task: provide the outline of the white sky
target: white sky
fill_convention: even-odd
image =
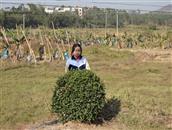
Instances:
[[[172,0],[146,0],[139,2],[137,1],[139,0],[65,0],[67,1],[63,0],[0,0],[0,2],[4,2],[21,3],[45,4],[57,5],[61,5],[82,6],[89,6],[89,7],[93,5],[98,7],[105,8],[109,8],[126,9],[133,9],[148,10],[152,11],[153,10],[157,10],[161,8],[161,6],[166,6],[164,5],[172,4]],[[13,5],[1,4],[1,7],[10,6],[12,6]],[[108,4],[106,4],[106,2],[111,2]],[[94,3],[96,2],[101,2],[99,3]],[[102,2],[104,3],[101,3]]]

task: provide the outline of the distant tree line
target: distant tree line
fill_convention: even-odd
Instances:
[[[101,27],[105,27],[105,23],[107,23],[106,27],[115,27],[116,25],[116,14],[117,10],[113,9],[102,9],[94,7],[95,8],[84,8],[84,10],[83,17],[78,16],[77,14],[73,12],[57,13],[49,14],[45,13],[44,8],[41,6],[37,6],[33,4],[28,5],[30,9],[29,11],[21,5],[17,8],[13,7],[10,11],[6,11],[0,10],[0,26],[2,26],[6,28],[15,28],[17,24],[18,25],[22,25],[23,23],[23,13],[25,17],[25,26],[27,27],[31,27],[36,28],[39,26],[43,26],[52,27],[52,21],[54,24],[55,28],[72,27],[87,27],[92,28]],[[119,10],[118,12],[119,22],[119,27],[123,27],[123,26],[132,24],[133,25],[145,25],[154,26],[152,27],[157,26],[165,25],[172,26],[172,14],[168,13],[155,12],[143,13],[139,13],[139,11],[128,12],[123,10]]]

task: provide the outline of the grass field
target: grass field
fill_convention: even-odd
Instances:
[[[106,97],[109,98],[115,97],[119,99],[121,103],[121,109],[118,115],[113,120],[117,121],[121,124],[124,124],[129,130],[164,130],[168,128],[172,119],[172,103],[170,100],[172,96],[172,80],[171,82],[172,74],[172,66],[171,62],[156,62],[152,59],[143,62],[141,59],[136,56],[136,53],[128,50],[121,51],[99,46],[101,47],[90,47],[84,48],[84,54],[88,59],[90,65],[93,72],[100,76],[106,87]],[[30,124],[52,118],[52,115],[50,111],[51,107],[51,99],[55,82],[60,75],[64,74],[64,69],[65,61],[55,61],[52,63],[45,63],[36,65],[18,64],[7,64],[5,65],[1,60],[0,77],[0,122],[1,129],[17,129],[21,125],[26,124]]]

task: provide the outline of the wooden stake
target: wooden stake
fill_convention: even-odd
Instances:
[[[71,45],[70,44],[68,32],[66,31],[67,40],[68,44],[68,51],[71,52]]]
[[[39,29],[39,34],[41,41],[42,44],[45,45],[43,39],[41,31]],[[45,55],[44,62],[47,58],[47,55],[46,48],[44,48]]]
[[[50,49],[47,38],[45,36],[46,42],[47,40],[46,45],[48,49],[49,56],[50,62],[52,58],[51,54]]]
[[[28,41],[24,31],[22,29],[22,33],[24,37],[29,48],[30,54],[33,55],[34,61],[36,65],[36,57],[33,50],[32,49],[30,44],[29,41]]]
[[[1,31],[6,42],[8,46],[10,45],[6,36],[5,30],[3,29],[1,29]]]
[[[8,39],[7,40],[6,33],[5,33],[5,29],[2,29],[0,30],[2,32],[2,34],[8,47],[10,46]],[[9,54],[9,57],[11,61],[15,63],[15,60],[14,60],[11,58],[11,55]],[[9,52],[9,53],[11,53]]]
[[[57,47],[60,52],[62,58],[64,61],[64,56],[62,51],[59,46],[58,43],[56,43]],[[57,41],[58,39],[55,32],[54,23],[52,21],[53,30],[54,36]]]

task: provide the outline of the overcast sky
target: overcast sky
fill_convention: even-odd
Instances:
[[[24,3],[42,4],[59,5],[63,5],[80,6],[89,6],[87,7],[95,6],[103,8],[108,8],[125,9],[133,9],[148,10],[152,11],[153,10],[157,10],[161,8],[163,6],[170,4],[172,4],[172,0],[146,0],[139,2],[137,1],[139,0],[0,0],[0,2]],[[1,5],[0,7],[11,6],[14,4],[10,4],[0,3]]]

